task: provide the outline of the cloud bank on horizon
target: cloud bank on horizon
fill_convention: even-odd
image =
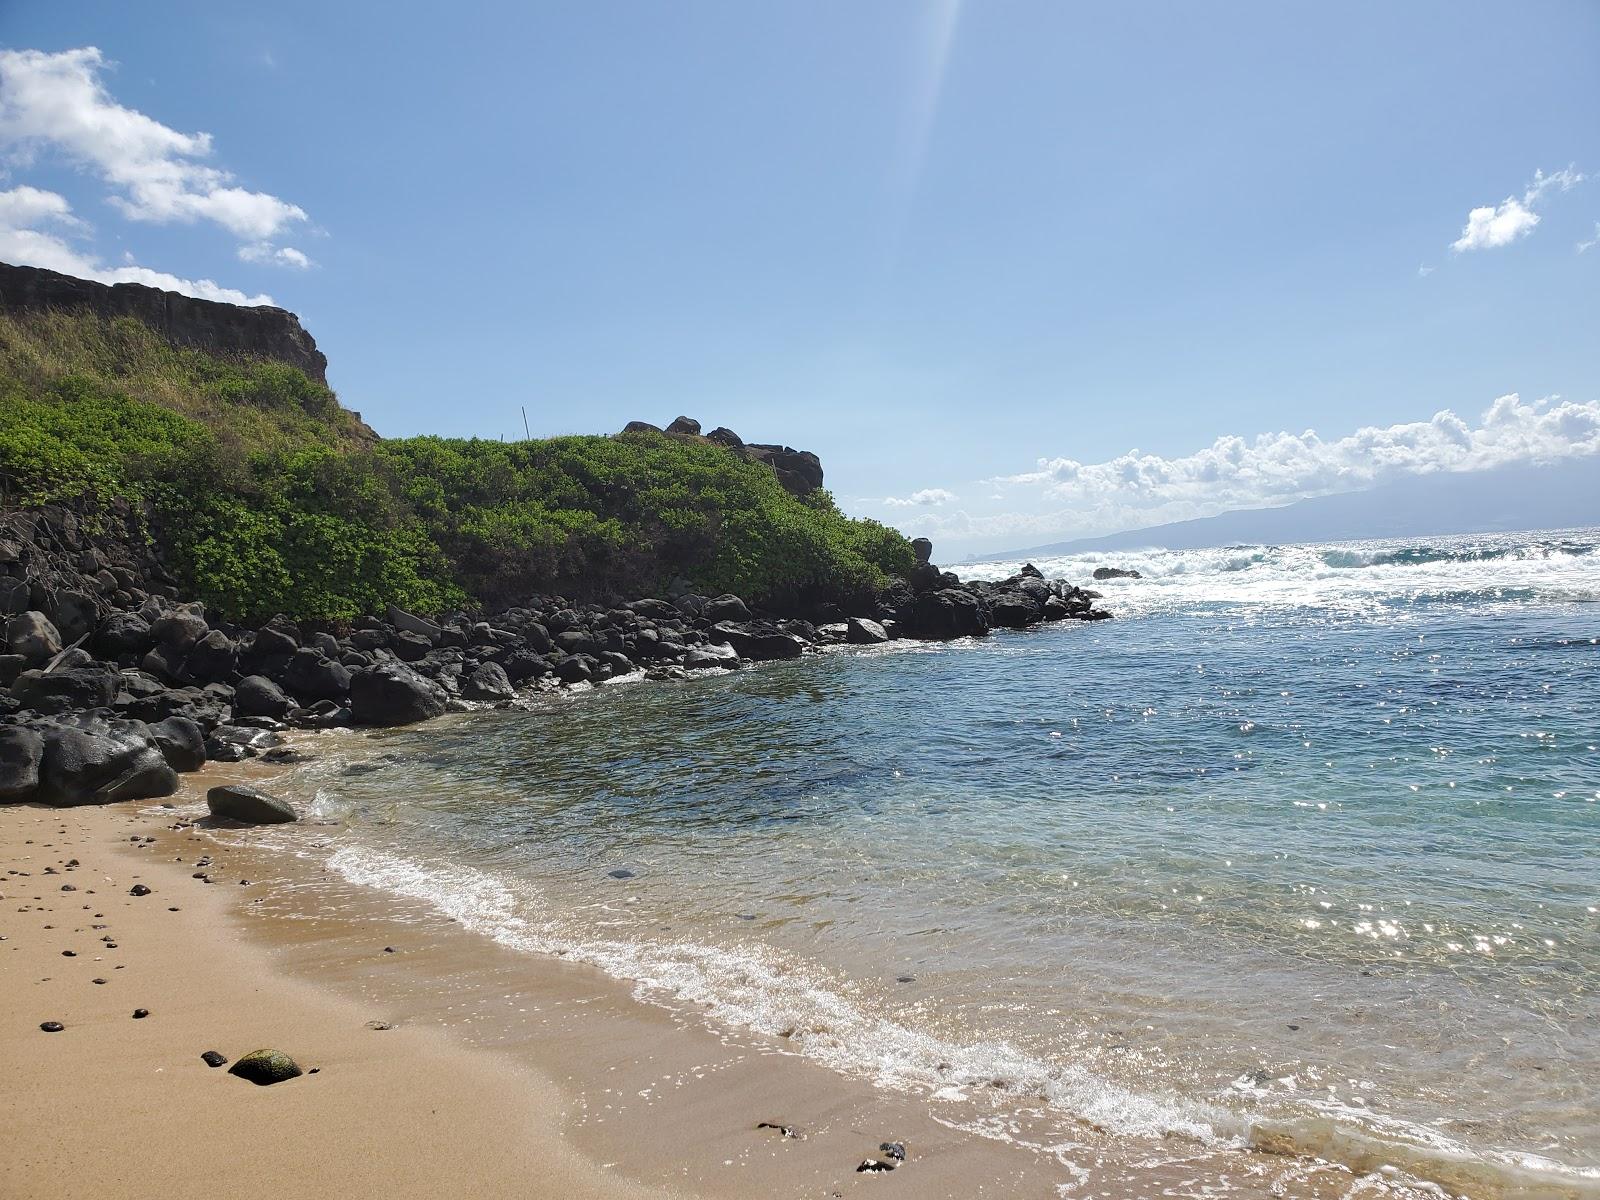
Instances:
[[[0,50],[0,153],[11,168],[32,167],[43,155],[52,155],[102,182],[110,209],[132,223],[214,225],[239,241],[238,258],[244,262],[305,269],[313,265],[305,252],[277,241],[309,220],[303,208],[273,195],[237,186],[231,173],[208,162],[214,149],[209,133],[182,133],[115,101],[102,82],[108,64],[99,48],[85,47],[52,54],[35,50]],[[134,282],[208,299],[248,305],[273,303],[267,294],[250,295],[207,279],[189,279],[128,261],[110,266],[83,245],[94,231],[61,194],[21,184],[0,193],[0,259],[109,283]]]
[[[1495,399],[1474,425],[1447,409],[1428,420],[1361,429],[1347,436],[1324,441],[1315,431],[1266,433],[1249,438],[1228,435],[1191,454],[1169,458],[1133,450],[1107,461],[1086,464],[1067,457],[1040,458],[1032,470],[975,482],[964,490],[978,502],[956,509],[961,496],[950,489],[926,488],[908,497],[859,502],[901,510],[895,517],[910,533],[993,548],[1001,541],[1045,543],[1215,515],[1227,511],[1274,507],[1311,497],[1364,490],[1407,476],[1488,471],[1600,455],[1600,401],[1576,402],[1555,398],[1525,402],[1515,393]]]

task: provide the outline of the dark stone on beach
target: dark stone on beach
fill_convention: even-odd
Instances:
[[[377,1031],[381,1031],[392,1030],[395,1026],[390,1022],[379,1020],[372,1020],[365,1023],[365,1027],[370,1030]]]
[[[52,713],[110,707],[117,696],[120,684],[119,672],[103,666],[91,665],[50,671],[35,669],[25,671],[18,675],[11,687],[11,693],[23,708]]]
[[[500,664],[490,661],[479,664],[462,683],[461,694],[465,699],[483,702],[498,702],[512,699],[515,693],[507,672]]]
[[[851,617],[846,623],[846,641],[852,644],[879,644],[889,641],[888,633],[879,622],[867,618]]]
[[[392,663],[353,673],[350,692],[352,717],[357,724],[384,726],[403,725],[427,720],[442,714],[446,706],[446,695],[440,686],[411,669],[400,664]]]
[[[130,890],[130,895],[138,897],[151,894],[152,889],[143,884],[136,884]]]
[[[289,1055],[274,1049],[259,1049],[243,1055],[230,1069],[228,1073],[262,1086],[266,1086],[300,1076],[304,1073]]]
[[[149,623],[137,613],[117,613],[109,617],[96,632],[93,639],[93,646],[100,655],[109,659],[136,658],[151,650],[154,640]]]
[[[280,717],[290,710],[290,698],[283,693],[283,689],[264,675],[245,675],[234,689],[234,717]]]
[[[993,625],[1002,628],[1021,629],[1040,621],[1043,616],[1043,607],[1023,591],[1003,593],[993,601],[990,608],[990,618]]]
[[[29,800],[37,794],[40,781],[40,770],[44,749],[44,739],[37,731],[22,727],[0,727],[0,803]]]
[[[198,770],[206,761],[205,738],[202,728],[197,722],[182,716],[172,716],[149,726],[150,733],[168,764],[173,770],[183,773]]]
[[[205,620],[193,612],[179,609],[163,614],[151,624],[151,633],[158,644],[186,652],[206,635],[209,629]]]
[[[210,630],[193,645],[184,660],[181,670],[182,677],[197,684],[220,682],[227,680],[234,674],[238,661],[238,651],[236,645],[221,630]]]
[[[304,648],[294,653],[281,677],[284,686],[297,696],[309,701],[340,700],[349,693],[351,677],[349,669],[315,649]]]
[[[798,1139],[802,1136],[797,1128],[784,1124],[764,1121],[757,1124],[756,1129],[761,1130],[777,1130],[783,1138]]]
[[[408,630],[401,630],[394,636],[390,643],[397,657],[404,662],[420,662],[433,648],[433,643],[423,636]]]
[[[906,1161],[907,1155],[905,1144],[898,1142],[885,1142],[880,1144],[880,1151],[886,1158],[902,1162]]]
[[[66,1028],[60,1021],[48,1021],[42,1022],[39,1027],[43,1031],[48,1033],[61,1032]]]
[[[5,624],[5,641],[8,652],[20,655],[29,663],[44,663],[62,651],[62,638],[57,628],[44,613],[33,609],[14,616]]]
[[[726,621],[742,622],[750,620],[752,615],[745,603],[740,597],[730,594],[725,594],[706,601],[699,615],[708,622],[713,624]]]
[[[133,1011],[132,1016],[133,1019],[146,1019],[150,1014],[150,1010],[143,1008],[138,1008]]]
[[[632,870],[624,868],[618,868],[607,873],[612,878],[622,880],[633,878],[636,874]]]
[[[574,683],[592,680],[595,676],[596,660],[585,654],[564,656],[557,664],[555,670],[557,676],[565,683]]]
[[[441,627],[435,622],[415,616],[393,605],[387,607],[387,619],[397,630],[419,635],[433,644],[438,644],[442,633]]]
[[[225,1065],[229,1060],[219,1052],[214,1050],[209,1050],[204,1052],[200,1056],[207,1066],[213,1068],[217,1068]]]
[[[206,798],[208,809],[215,816],[252,824],[290,823],[298,820],[298,814],[289,802],[252,786],[236,784],[216,786],[208,790]]]
[[[281,625],[270,624],[257,631],[251,644],[251,656],[256,659],[287,656],[294,654],[299,648],[298,635]]]
[[[740,657],[755,661],[764,661],[799,658],[806,644],[800,639],[769,622],[751,622],[740,624],[730,621],[720,621],[709,632],[713,640],[731,645]]]
[[[1116,579],[1141,579],[1142,575],[1137,570],[1112,567],[1098,567],[1093,571],[1092,576],[1097,581]]]
[[[41,798],[58,806],[111,803],[122,800],[153,798],[172,794],[179,787],[176,774],[167,762],[144,723],[90,716],[49,728],[44,734],[45,743],[41,771]]]
[[[206,750],[210,759],[222,762],[238,762],[281,744],[282,739],[275,731],[246,725],[218,725],[207,738]]]
[[[896,1165],[890,1161],[867,1158],[856,1169],[856,1173],[880,1173],[893,1171]]]
[[[977,595],[960,588],[942,588],[918,594],[911,616],[911,629],[915,636],[935,640],[948,640],[969,636],[981,636],[988,632],[989,624]]]

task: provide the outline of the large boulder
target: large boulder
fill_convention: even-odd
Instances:
[[[42,612],[31,610],[14,616],[6,623],[5,632],[6,646],[9,652],[20,655],[31,664],[46,662],[62,651],[62,642],[60,634],[56,627]]]
[[[233,784],[213,787],[206,792],[207,807],[214,816],[252,824],[290,823],[298,820],[298,814],[290,802],[249,785]]]
[[[745,603],[740,597],[730,594],[725,594],[703,602],[703,607],[698,615],[708,622],[715,624],[726,621],[739,622],[749,621],[752,615]]]
[[[237,667],[238,651],[232,640],[220,630],[209,630],[191,646],[181,669],[182,676],[192,682],[201,684],[225,681],[233,675]]]
[[[181,773],[196,771],[206,762],[205,733],[198,723],[189,718],[174,715],[149,726],[149,731],[169,766]]]
[[[1019,590],[1005,592],[993,598],[990,607],[990,618],[993,625],[997,627],[1020,629],[1039,622],[1043,619],[1043,605],[1025,592]]]
[[[795,496],[804,496],[823,486],[824,473],[818,455],[808,451],[799,451],[787,446],[768,444],[745,444],[740,451],[747,459],[765,464],[773,469],[781,486]]]
[[[679,416],[667,426],[665,432],[670,434],[687,435],[699,435],[701,431],[701,423],[694,419],[686,416]]]
[[[852,617],[847,620],[845,640],[852,644],[879,644],[890,640],[887,632],[879,622],[867,618]]]
[[[726,621],[714,625],[708,633],[712,640],[731,645],[742,659],[761,661],[799,658],[806,644],[798,637],[786,632],[769,622],[752,622],[744,624]]]
[[[1121,579],[1141,579],[1142,575],[1138,570],[1131,569],[1103,566],[1095,569],[1092,574],[1093,578],[1098,581]]]
[[[982,604],[976,595],[962,588],[942,588],[919,593],[910,614],[911,630],[915,637],[933,640],[948,640],[969,636],[982,636],[989,631],[989,623]]]
[[[509,700],[514,696],[514,690],[506,670],[496,662],[488,661],[476,667],[461,685],[461,696],[468,700],[487,702],[497,702]]]
[[[12,684],[12,694],[22,707],[46,713],[53,713],[109,707],[117,696],[120,684],[119,672],[100,666],[83,666],[54,671],[30,670],[22,672]]]
[[[151,633],[159,645],[170,647],[178,651],[187,651],[204,637],[209,629],[204,619],[194,612],[183,609],[177,609],[162,615],[151,624]]]
[[[105,621],[96,632],[93,639],[94,648],[103,657],[117,659],[127,656],[140,657],[151,648],[154,640],[149,623],[136,612],[114,614]]]
[[[22,726],[0,727],[0,803],[25,801],[35,798],[40,784],[40,771],[45,741],[37,731]]]
[[[324,653],[308,647],[298,650],[290,660],[282,676],[284,685],[297,696],[307,700],[341,700],[349,693],[351,673],[345,666],[326,657]]]
[[[168,796],[178,789],[178,780],[146,725],[137,721],[85,718],[45,729],[41,773],[41,798],[59,807]]]
[[[438,645],[442,634],[442,629],[437,623],[411,614],[392,604],[387,607],[387,619],[397,630],[414,634],[427,639],[431,645]]]
[[[233,712],[236,717],[263,717],[282,718],[292,706],[289,699],[278,685],[264,676],[250,675],[241,680],[236,687],[233,702]]]
[[[350,692],[352,718],[358,724],[385,726],[409,724],[437,717],[445,711],[448,697],[439,685],[400,663],[390,663],[352,673]]]

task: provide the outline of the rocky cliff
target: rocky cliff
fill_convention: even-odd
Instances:
[[[293,313],[267,306],[245,307],[203,300],[137,284],[106,285],[42,269],[0,263],[0,310],[44,310],[89,311],[105,317],[130,316],[157,330],[172,343],[225,356],[243,355],[280,361],[295,367],[320,384],[326,384],[326,359]]]

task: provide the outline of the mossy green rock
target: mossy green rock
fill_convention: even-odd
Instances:
[[[241,1056],[229,1070],[230,1074],[243,1078],[255,1084],[264,1086],[284,1081],[302,1075],[303,1071],[286,1053],[273,1049],[259,1049]]]

